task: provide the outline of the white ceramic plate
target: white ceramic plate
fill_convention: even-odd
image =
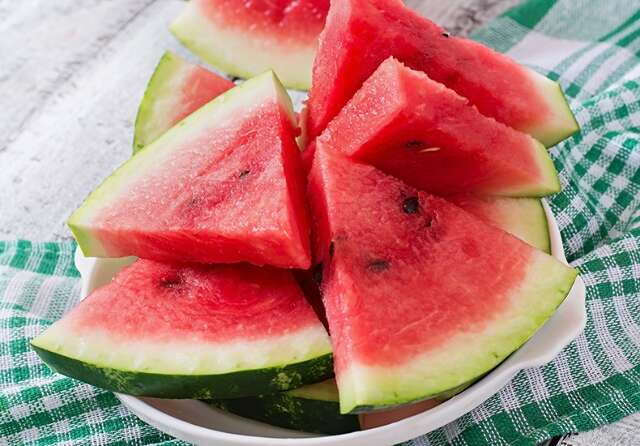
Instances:
[[[315,445],[366,446],[396,444],[416,437],[443,426],[470,411],[501,389],[517,372],[523,369],[542,365],[550,361],[571,341],[582,331],[586,322],[585,301],[585,289],[583,281],[578,277],[569,295],[554,315],[527,343],[481,380],[451,399],[425,412],[388,425],[372,429],[334,436],[319,436],[279,428],[230,414],[194,400],[168,400],[117,395],[124,405],[143,420],[161,430],[180,439],[199,445],[231,446],[246,445],[310,446]],[[121,268],[132,262],[135,258],[109,259],[87,258],[77,249],[75,261],[82,278],[82,296],[109,282]],[[560,234],[555,219],[544,202],[548,222],[553,255],[559,260],[566,262]]]

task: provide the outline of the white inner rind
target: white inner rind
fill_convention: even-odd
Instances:
[[[538,73],[533,70],[529,70],[530,78],[537,90],[546,103],[548,108],[548,114],[544,122],[537,126],[532,126],[525,130],[547,147],[551,146],[564,139],[577,131],[579,126],[568,104],[565,96],[559,84]]]
[[[246,370],[260,369],[302,362],[331,353],[330,340],[324,328],[319,324],[293,333],[256,340],[240,340],[225,342],[210,342],[182,335],[177,339],[165,341],[137,339],[128,339],[121,336],[113,337],[108,332],[99,330],[77,330],[63,319],[55,323],[41,335],[31,341],[34,346],[92,365],[126,371],[162,374],[193,375],[214,375]]]
[[[181,121],[122,165],[93,192],[80,208],[75,211],[68,222],[84,254],[95,257],[110,257],[109,251],[92,232],[93,219],[102,210],[116,203],[121,196],[130,194],[134,184],[146,176],[153,176],[156,172],[167,168],[165,160],[171,156],[174,150],[182,148],[185,141],[214,132],[234,122],[234,128],[245,116],[249,116],[259,107],[270,100],[276,100],[288,114],[291,121],[295,126],[295,117],[290,98],[273,72],[269,71],[259,76],[255,77],[217,97]]]
[[[550,254],[550,240],[547,220],[545,212],[540,199],[532,198],[504,198],[496,197],[494,202],[498,209],[499,215],[498,221],[495,225],[508,232],[516,236],[527,243],[545,252]]]
[[[191,64],[177,57],[172,55],[170,60],[156,69],[163,71],[158,74],[162,80],[158,85],[150,85],[149,97],[144,98],[145,101],[150,101],[148,109],[139,129],[136,129],[146,141],[152,141],[156,139],[170,127],[176,116],[176,110],[182,110],[182,105],[183,97],[182,93],[183,87],[192,74],[197,68]]]
[[[484,374],[497,365],[532,336],[553,313],[568,293],[577,274],[575,270],[560,263],[552,257],[535,250],[525,278],[510,294],[509,307],[498,312],[493,319],[486,322],[481,330],[472,330],[454,335],[445,343],[419,356],[394,365],[371,365],[352,361],[347,370],[342,371],[337,377],[342,413],[348,413],[361,406],[389,406],[427,398],[464,384]]]
[[[205,61],[227,73],[247,78],[272,68],[287,87],[305,90],[310,89],[312,67],[317,45],[316,40],[312,44],[293,41],[291,39],[271,38],[262,34],[252,34],[241,28],[226,27],[207,17],[198,7],[197,2],[189,2],[182,13],[170,26],[172,33],[187,47]]]
[[[297,398],[321,401],[339,402],[339,397],[338,390],[334,379],[330,379],[321,382],[300,387],[287,392],[287,394]]]

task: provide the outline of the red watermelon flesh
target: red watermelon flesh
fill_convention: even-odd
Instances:
[[[196,64],[190,63],[168,50],[161,58],[147,87],[143,100],[140,105],[135,125],[134,144],[134,152],[149,144],[179,121],[222,93],[235,86],[232,82]]]
[[[241,340],[261,339],[280,336],[319,324],[318,320],[291,274],[285,270],[266,267],[260,268],[247,265],[183,265],[144,260],[139,260],[116,276],[111,284],[96,291],[68,316],[66,322],[72,331],[102,330],[109,333],[112,339],[125,342],[129,339],[142,339],[152,342],[164,342],[187,337],[203,342],[220,343]]]
[[[431,78],[446,85],[471,101],[481,112],[523,132],[529,133],[547,145],[552,145],[574,133],[579,128],[558,85],[541,75],[522,67],[507,57],[473,41],[448,35],[442,28],[415,13],[398,0],[341,0],[332,3],[320,41],[314,64],[312,88],[309,94],[307,122],[309,141],[318,136],[331,120],[382,62],[390,56],[394,56],[414,69],[426,72]]]
[[[329,6],[329,0],[193,0],[186,6],[184,11],[171,26],[171,30],[184,45],[206,61],[230,74],[247,77],[258,74],[267,69],[273,69],[287,86],[293,88],[308,89],[311,82],[311,69],[319,35],[323,27]]]
[[[426,398],[457,387],[486,373],[522,344],[544,323],[566,296],[575,278],[575,271],[505,232],[486,224],[445,200],[418,191],[370,166],[356,163],[333,153],[318,143],[308,189],[315,220],[315,252],[324,265],[322,291],[334,349],[334,361],[343,414],[392,406]]]
[[[111,283],[94,291],[67,315],[33,340],[33,344],[49,364],[64,373],[96,385],[128,393],[163,397],[188,398],[200,394],[236,396],[258,394],[282,389],[260,388],[262,378],[286,383],[289,378],[286,366],[310,361],[304,368],[313,375],[322,362],[330,359],[330,343],[326,332],[289,271],[266,267],[260,268],[249,265],[189,265],[139,260],[119,272]],[[255,385],[241,386],[239,380],[233,387],[233,374],[253,374]],[[325,379],[330,374],[326,370],[313,380]]]
[[[415,187],[437,194],[444,195],[466,192],[512,196],[542,196],[559,191],[559,181],[553,164],[544,146],[527,134],[519,132],[479,113],[467,100],[421,72],[411,69],[390,57],[377,69],[333,120],[318,140],[350,157],[369,163]]]
[[[294,40],[305,42],[315,42],[323,27],[329,7],[329,0],[251,0],[247,1],[227,0],[196,0],[202,12],[211,20],[219,20],[224,21],[225,25],[234,28],[251,27],[250,32],[273,39]]]
[[[310,266],[308,224],[304,199],[304,179],[300,169],[300,155],[295,139],[297,131],[289,97],[272,73],[268,72],[233,89],[200,109],[128,161],[103,183],[71,217],[69,223],[86,256],[117,257],[129,255],[158,260],[210,263],[232,263],[245,261],[259,265],[267,264],[282,267],[306,268]]]

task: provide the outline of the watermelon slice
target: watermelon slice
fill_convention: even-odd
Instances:
[[[517,237],[538,249],[551,255],[551,246],[547,218],[540,199],[532,198],[513,198],[465,195],[448,196],[447,200],[455,204],[476,217],[501,229]]]
[[[567,295],[576,277],[576,271],[503,231],[484,223],[446,200],[420,192],[368,165],[355,163],[332,152],[318,144],[308,190],[316,220],[315,251],[324,265],[322,289],[333,346],[334,362],[342,413],[364,412],[426,399],[470,382],[488,372],[524,343],[553,313]]]
[[[428,399],[417,403],[411,404],[388,410],[383,410],[367,413],[363,413],[359,415],[360,426],[364,429],[369,429],[390,424],[426,411],[440,404],[442,401],[438,399]]]
[[[327,379],[332,375],[331,347],[327,333],[308,304],[289,271],[245,265],[207,266],[183,266],[146,260],[139,260],[120,272],[111,283],[95,291],[68,314],[32,341],[32,345],[44,361],[61,373],[103,388],[127,394],[171,398],[231,398],[276,392]]]
[[[481,114],[465,99],[443,85],[432,80],[422,72],[411,70],[393,58],[388,58],[374,73],[328,126],[318,140],[350,157],[369,163],[417,188],[442,195],[469,192],[481,194],[513,196],[542,196],[558,192],[561,187],[553,163],[545,147],[529,135],[517,131]]]
[[[338,391],[334,378],[322,382],[308,385],[289,391],[270,395],[213,401],[212,405],[244,417],[262,421],[280,427],[314,433],[333,435],[360,430],[358,417],[354,415],[341,415],[339,411],[339,402]]]
[[[171,31],[184,45],[208,63],[230,74],[242,77],[250,77],[272,68],[287,87],[305,90],[311,86],[311,72],[319,34],[323,28],[330,0],[255,0],[249,1],[227,0],[193,0],[188,3],[183,12],[170,26]]]
[[[137,114],[135,125],[133,151],[136,152],[153,141],[179,121],[222,93],[234,87],[232,82],[195,64],[190,63],[171,52],[167,50],[160,60],[148,84]]]
[[[578,131],[578,125],[558,84],[535,72],[519,65],[510,59],[478,43],[462,38],[451,36],[438,26],[404,6],[400,0],[343,0],[332,2],[320,41],[313,69],[313,85],[309,95],[307,121],[308,141],[318,136],[326,126],[381,63],[391,55],[415,69],[425,72],[434,80],[442,83],[468,99],[483,113],[523,132],[529,133],[549,147]]]
[[[118,257],[131,255],[157,260],[217,263],[249,262],[259,265],[268,264],[281,267],[309,268],[310,264],[308,224],[304,200],[304,180],[300,167],[300,153],[295,141],[295,118],[288,95],[272,72],[267,72],[225,93],[192,114],[126,162],[99,187],[69,219],[69,224],[85,256]]]

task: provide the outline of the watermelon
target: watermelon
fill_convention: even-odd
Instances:
[[[388,58],[378,68],[333,120],[317,141],[350,157],[371,164],[417,188],[442,195],[470,192],[478,194],[513,196],[542,196],[558,192],[560,185],[554,165],[545,147],[529,135],[515,130],[481,114],[467,100],[421,72],[410,69],[393,58]]]
[[[170,26],[172,33],[189,49],[208,63],[231,75],[250,77],[272,68],[287,87],[305,90],[311,86],[311,72],[319,35],[323,27],[329,6],[329,0],[253,0],[249,1],[227,0],[192,0],[186,6],[183,12]]]
[[[68,223],[85,255],[96,257],[119,257],[131,255],[156,260],[210,263],[232,263],[245,261],[258,265],[303,268],[310,267],[309,231],[304,199],[304,178],[300,168],[300,153],[295,141],[297,129],[290,99],[273,72],[267,72],[221,95],[189,116],[126,162],[97,189],[70,218]]]
[[[327,379],[332,375],[331,347],[326,331],[307,302],[289,271],[248,265],[189,266],[145,260],[139,260],[121,271],[112,282],[96,290],[65,316],[32,340],[32,345],[43,360],[58,372],[106,389],[127,394],[168,398],[230,398],[272,393]]]
[[[420,402],[399,407],[394,409],[363,413],[359,415],[360,424],[362,429],[369,429],[390,424],[426,411],[436,406],[442,402],[438,399],[429,399]]]
[[[575,270],[503,231],[485,223],[444,199],[417,190],[369,165],[354,162],[318,144],[310,177],[308,191],[315,220],[314,245],[318,260],[323,263],[322,291],[334,351],[334,368],[339,389],[341,413],[357,413],[392,407],[433,397],[469,383],[488,372],[529,339],[552,314],[568,294],[577,274]]]
[[[546,253],[551,254],[551,246],[547,218],[540,199],[532,198],[514,198],[465,195],[458,195],[448,196],[447,200],[455,204],[476,217],[501,229],[515,236]]]
[[[521,131],[530,134],[548,147],[578,131],[578,125],[558,84],[535,72],[519,65],[507,57],[473,41],[450,35],[437,25],[413,12],[399,0],[343,0],[332,2],[320,40],[313,68],[313,80],[308,102],[307,124],[308,140],[315,139],[363,83],[386,58],[393,56],[414,69],[426,72],[431,78],[446,85],[471,101],[482,113]]]
[[[284,392],[275,394],[252,397],[221,400],[210,402],[214,406],[235,414],[285,428],[328,435],[345,433],[359,430],[359,421],[357,415],[341,415],[339,411],[339,404],[338,391],[334,380],[330,379],[322,382],[308,385]]]
[[[133,149],[134,153],[156,139],[175,124],[188,115],[222,93],[234,87],[232,82],[195,64],[190,63],[170,51],[166,51],[160,60],[148,84],[138,111],[135,124]]]

